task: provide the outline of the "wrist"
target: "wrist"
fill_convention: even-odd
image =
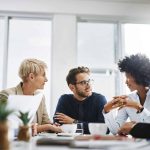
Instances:
[[[73,122],[74,124],[78,123],[78,120],[74,119]]]
[[[110,110],[111,109],[107,106],[104,106],[104,113],[108,113]]]
[[[137,108],[137,113],[141,113],[143,111],[144,107],[142,105],[138,105]]]
[[[131,130],[136,124],[138,123],[133,123],[131,127]]]

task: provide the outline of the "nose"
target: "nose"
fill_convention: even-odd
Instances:
[[[92,85],[94,80],[92,79],[88,79],[90,80],[86,81],[86,86],[91,87]]]
[[[126,79],[125,84],[128,84],[128,79]]]
[[[86,82],[86,86],[88,86],[89,88],[90,84],[89,82],[88,82]]]
[[[92,82],[88,81],[87,80],[86,85],[88,88],[92,87]]]
[[[93,84],[89,81],[88,82],[87,80],[86,85],[90,85],[89,86]]]
[[[44,81],[47,82],[48,80],[46,76]]]

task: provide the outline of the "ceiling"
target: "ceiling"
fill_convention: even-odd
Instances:
[[[150,0],[96,0],[98,1],[111,2],[118,2],[131,3],[150,3]]]

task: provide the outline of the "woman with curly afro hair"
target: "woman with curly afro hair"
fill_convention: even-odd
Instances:
[[[139,54],[134,54],[136,55],[127,56],[123,59],[118,61],[118,67],[120,71],[120,72],[124,72],[126,77],[126,84],[130,90],[131,92],[129,95],[115,96],[112,101],[108,102],[104,107],[104,113],[105,121],[110,130],[113,134],[121,134],[125,135],[129,133],[126,131],[121,131],[119,130],[120,128],[126,121],[129,118],[131,122],[129,123],[130,127],[139,122],[143,122],[150,123],[150,88],[149,90],[150,82],[150,60],[145,55]],[[117,116],[114,118],[111,110],[116,109],[114,108],[119,108],[118,111]]]

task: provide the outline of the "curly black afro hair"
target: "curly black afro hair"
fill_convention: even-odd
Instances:
[[[136,83],[140,85],[142,85],[146,87],[150,86],[150,62],[149,57],[148,59],[145,55],[139,54],[134,54],[136,55],[127,56],[123,59],[118,61],[118,67],[121,73],[122,72],[129,73],[135,80]]]

